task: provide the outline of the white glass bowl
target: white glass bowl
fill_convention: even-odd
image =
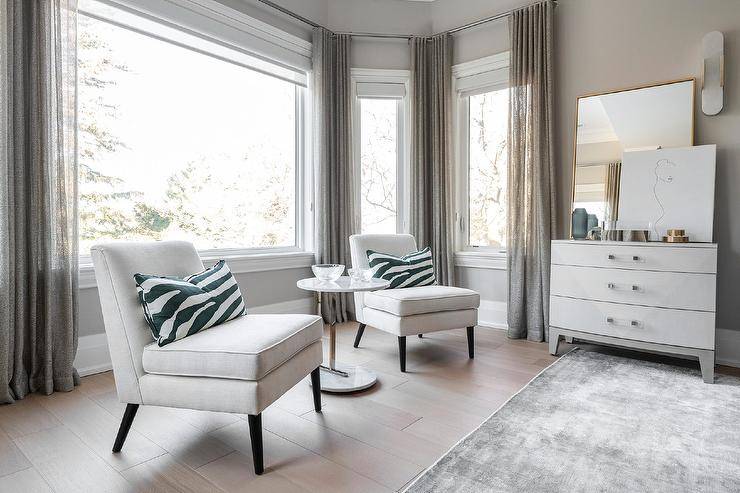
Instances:
[[[311,268],[316,278],[322,281],[335,281],[344,273],[345,266],[340,264],[318,264],[316,265],[312,265]]]

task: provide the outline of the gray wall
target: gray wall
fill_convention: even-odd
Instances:
[[[564,238],[567,233],[571,184],[573,124],[576,97],[581,94],[691,76],[699,78],[701,74],[701,39],[708,31],[719,30],[725,34],[726,77],[724,110],[718,116],[708,117],[701,114],[699,94],[697,99],[695,144],[718,144],[715,210],[715,240],[719,245],[718,306],[717,327],[727,329],[740,330],[740,289],[736,286],[740,274],[740,0],[722,0],[559,0],[556,12],[556,129],[559,205],[559,235]]]

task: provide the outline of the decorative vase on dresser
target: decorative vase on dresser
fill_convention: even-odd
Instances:
[[[662,353],[696,356],[699,360],[703,381],[713,383],[714,375],[717,245],[712,243],[604,242],[557,240],[552,242],[549,349],[551,354],[556,354],[560,337],[566,337]]]

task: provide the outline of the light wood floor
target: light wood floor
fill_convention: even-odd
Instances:
[[[124,407],[117,399],[112,372],[85,377],[79,387],[71,392],[47,396],[33,395],[12,405],[0,406],[0,492],[70,491],[93,492],[105,491],[250,492],[382,492],[400,490],[557,358],[549,355],[545,344],[508,340],[502,330],[476,329],[476,359],[469,361],[464,330],[432,334],[421,339],[408,337],[407,374],[399,373],[396,337],[368,328],[359,349],[352,348],[355,323],[340,327],[338,358],[345,363],[360,364],[378,372],[380,382],[367,392],[344,396],[323,394],[323,413],[314,413],[309,383],[301,382],[263,413],[266,474],[254,476],[246,416],[141,406],[121,454],[110,452]]]

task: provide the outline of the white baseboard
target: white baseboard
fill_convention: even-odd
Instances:
[[[79,337],[77,354],[75,358],[74,365],[81,377],[84,376],[111,370],[112,366],[105,333],[100,333]]]
[[[499,329],[507,329],[507,303],[503,301],[499,301],[481,300],[478,315],[479,320],[477,325]]]
[[[740,368],[740,331],[727,329],[717,328],[715,335],[715,348],[716,346],[715,359],[717,364]]]
[[[715,344],[716,350],[716,364],[740,368],[740,330],[734,330],[717,328]],[[479,311],[479,326],[497,329],[507,330],[507,325],[506,321],[507,315],[506,302],[500,302],[485,300],[481,300]]]
[[[110,370],[111,364],[105,333],[99,333],[81,337],[79,340],[78,349],[74,364],[81,376],[85,376]],[[740,368],[740,331],[718,328],[716,332],[716,360],[717,364]],[[502,330],[507,330],[506,316],[507,318],[506,302],[482,300],[479,310],[479,326]],[[248,308],[250,313],[315,313],[315,303],[312,297],[293,300]]]
[[[86,376],[111,370],[112,366],[105,332],[79,337],[78,348],[74,364],[80,376]],[[302,298],[294,300],[248,308],[249,313],[308,313],[315,313],[316,307],[313,298]]]

